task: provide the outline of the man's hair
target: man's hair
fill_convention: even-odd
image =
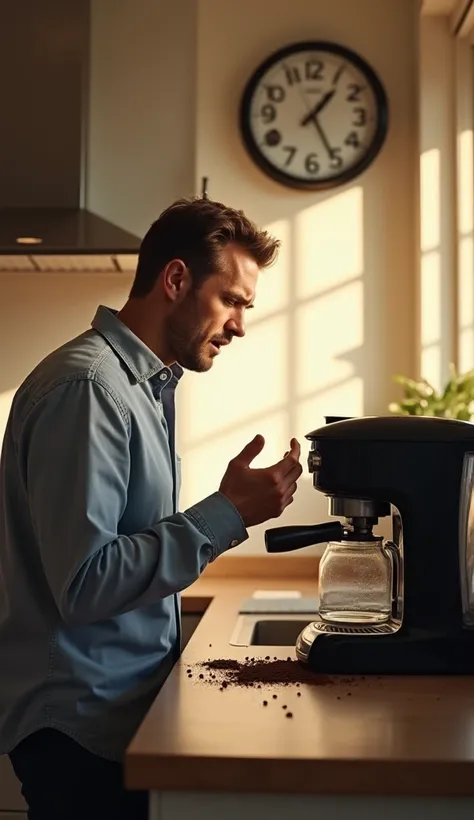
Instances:
[[[232,242],[247,252],[260,268],[268,267],[275,261],[280,244],[278,240],[269,235],[267,231],[261,230],[240,211],[227,207],[221,203],[201,198],[190,198],[177,201],[161,213],[160,217],[152,224],[141,243],[135,279],[130,293],[130,297],[144,297],[151,291],[164,267],[173,259],[180,259],[189,267],[195,288],[199,287],[207,276],[218,271],[220,251]]]

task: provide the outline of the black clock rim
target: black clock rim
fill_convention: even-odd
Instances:
[[[383,85],[376,72],[368,61],[350,48],[334,42],[322,40],[310,40],[293,43],[278,49],[271,54],[254,70],[243,91],[239,111],[239,125],[241,137],[245,147],[255,163],[265,174],[286,187],[311,192],[328,190],[346,184],[362,174],[375,160],[386,140],[389,118],[389,108],[388,99]],[[293,54],[309,50],[327,51],[347,59],[365,75],[372,88],[376,100],[379,116],[376,130],[368,150],[362,159],[340,174],[315,180],[308,180],[288,174],[274,167],[263,155],[254,139],[250,124],[250,108],[253,96],[261,79],[271,66]]]

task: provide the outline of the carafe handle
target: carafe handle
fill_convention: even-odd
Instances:
[[[392,541],[388,540],[384,542],[383,549],[388,556],[390,560],[392,568],[392,613],[396,608],[398,601],[399,576],[400,572],[400,556],[398,546]]]

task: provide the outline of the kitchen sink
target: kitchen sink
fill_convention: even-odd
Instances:
[[[311,621],[303,620],[262,620],[256,622],[254,628],[250,645],[279,646],[287,646],[294,645],[300,633],[307,625]]]
[[[241,615],[238,619],[230,641],[230,645],[241,646],[294,646],[299,635],[306,625],[318,618],[316,612],[313,616],[307,615],[303,619],[301,615],[269,616]]]

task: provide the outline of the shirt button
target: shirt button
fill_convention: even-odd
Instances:
[[[230,546],[232,548],[238,546],[239,541],[235,539],[231,541]]]
[[[168,374],[164,371],[162,372],[161,372],[159,376],[160,380],[164,381],[168,379]]]

